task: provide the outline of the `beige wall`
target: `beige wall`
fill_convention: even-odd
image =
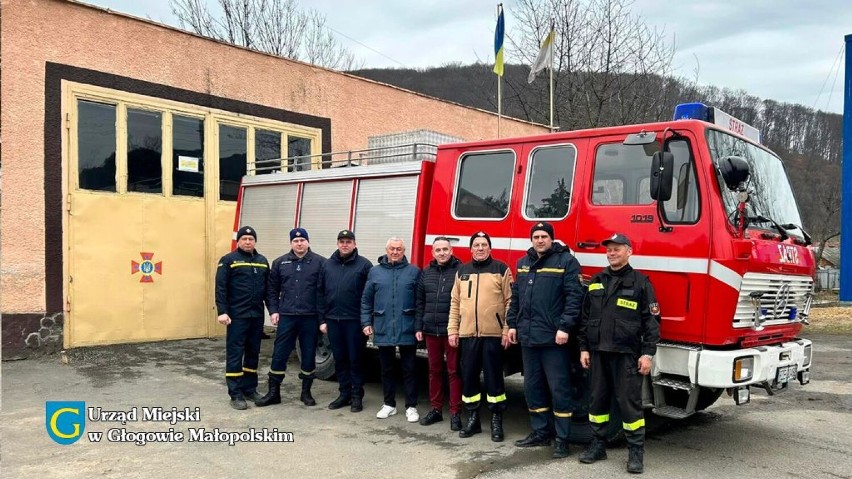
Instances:
[[[44,264],[44,132],[45,65],[46,61],[99,71],[170,86],[331,119],[332,151],[365,148],[367,136],[426,128],[470,140],[496,136],[496,116],[339,73],[222,44],[145,21],[62,0],[2,0],[2,152],[2,217],[0,221],[0,246],[2,253],[2,268],[0,310],[5,313],[32,313],[45,311]],[[503,137],[547,132],[544,127],[503,119]]]

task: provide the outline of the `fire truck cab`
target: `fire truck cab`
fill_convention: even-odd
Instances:
[[[661,308],[661,342],[644,389],[644,403],[658,415],[683,418],[710,405],[726,390],[738,404],[748,403],[753,387],[774,394],[796,381],[808,383],[812,344],[798,335],[807,322],[812,298],[814,261],[787,175],[780,158],[759,143],[759,132],[732,116],[701,104],[679,105],[673,121],[555,133],[529,137],[440,145],[433,157],[414,147],[408,162],[365,161],[359,166],[287,174],[244,177],[235,225],[252,224],[266,240],[258,246],[265,254],[276,256],[287,250],[286,231],[297,224],[310,229],[313,249],[326,256],[335,249],[334,232],[347,227],[357,231],[359,250],[372,260],[382,253],[385,239],[392,235],[407,239],[410,260],[422,268],[431,259],[430,248],[435,236],[447,236],[454,242],[456,256],[469,261],[468,237],[480,229],[492,236],[493,256],[513,266],[530,246],[529,229],[539,220],[553,223],[556,239],[570,248],[580,262],[585,280],[608,264],[602,241],[616,232],[628,235],[634,244],[630,265],[650,276]],[[272,243],[277,251],[262,249]]]

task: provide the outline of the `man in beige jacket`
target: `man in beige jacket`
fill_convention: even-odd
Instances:
[[[452,292],[448,328],[450,346],[460,348],[463,404],[469,415],[467,423],[459,433],[459,437],[466,438],[482,431],[478,410],[482,397],[482,388],[479,374],[484,372],[486,401],[492,413],[491,428],[491,439],[495,442],[502,442],[504,438],[502,415],[506,401],[503,373],[503,360],[502,349],[509,346],[506,314],[511,298],[512,273],[507,265],[491,258],[491,240],[487,233],[480,231],[471,236],[472,261],[461,266],[456,276]]]

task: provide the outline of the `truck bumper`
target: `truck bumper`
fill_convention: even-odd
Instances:
[[[789,382],[798,379],[802,385],[808,382],[812,356],[812,341],[805,339],[796,339],[782,344],[733,350],[711,350],[695,348],[684,348],[673,345],[660,345],[655,356],[654,375],[667,374],[690,377],[690,383],[709,388],[737,388],[754,385],[775,390],[785,388]]]

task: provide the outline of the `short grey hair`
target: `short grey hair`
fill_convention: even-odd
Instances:
[[[386,249],[389,247],[392,242],[401,242],[404,250],[406,246],[405,242],[402,238],[394,236],[394,237],[389,238],[386,243]]]

